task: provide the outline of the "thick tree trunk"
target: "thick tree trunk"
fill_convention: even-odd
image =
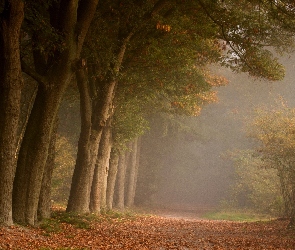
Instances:
[[[21,91],[23,87],[23,81],[20,60],[20,50],[19,46],[20,36],[20,30],[24,15],[24,1],[12,0],[10,1],[6,1],[2,4],[4,8],[0,16],[0,100],[0,225],[10,225],[13,223],[12,218],[12,198],[13,180],[16,167],[17,158],[17,136],[19,119],[21,102]]]
[[[47,160],[44,171],[43,176],[40,194],[38,207],[38,211],[37,216],[38,216],[38,220],[41,220],[46,218],[50,218],[51,210],[51,186],[52,176],[55,164],[55,156],[57,135],[58,119],[56,119],[53,130],[53,134],[51,138]]]
[[[72,185],[68,204],[67,211],[77,211],[85,213],[89,211],[89,201],[90,189],[89,185],[91,173],[93,172],[92,166],[90,162],[90,153],[91,141],[94,144],[99,142],[100,136],[97,132],[94,137],[94,134],[91,130],[92,104],[88,82],[85,68],[81,68],[77,70],[76,75],[80,96],[80,105],[81,127],[80,135],[78,145],[78,149],[76,161],[76,165],[72,179]]]
[[[128,166],[127,165],[128,171],[128,175],[126,178],[126,183],[127,185],[126,190],[126,206],[129,207],[133,206],[134,202],[134,198],[136,181],[136,177],[137,169],[136,171],[137,161],[137,145],[138,139],[136,138],[132,143],[132,150],[130,154],[130,160]]]
[[[48,152],[55,120],[64,89],[47,89],[40,85],[27,127],[21,148],[19,154],[18,164],[14,181],[13,198],[13,218],[20,223],[28,223],[32,225],[37,221],[36,217],[44,169],[47,160]]]
[[[90,203],[90,211],[94,213],[100,213],[100,209],[104,209],[105,205],[105,203],[104,199],[105,195],[103,194],[105,190],[105,181],[108,171],[108,165],[110,155],[111,143],[111,129],[108,124],[104,129],[100,143],[97,157],[97,161],[95,165],[95,169],[91,188]]]
[[[106,199],[106,206],[107,210],[112,210],[113,206],[114,195],[116,179],[117,177],[118,167],[119,159],[119,155],[114,148],[112,148],[110,158],[109,166],[109,170],[107,182]]]
[[[38,87],[35,83],[26,84],[22,92],[22,101],[19,128],[18,136],[17,149],[17,157],[19,152],[26,128],[35,99],[37,93]],[[29,80],[25,78],[25,83],[29,82]]]

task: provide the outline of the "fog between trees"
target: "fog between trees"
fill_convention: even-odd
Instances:
[[[228,152],[240,149],[251,149],[254,145],[253,139],[247,137],[246,127],[253,117],[254,109],[260,107],[277,107],[282,100],[286,101],[290,108],[295,107],[295,101],[294,97],[295,91],[294,79],[295,75],[295,57],[291,55],[280,59],[286,67],[286,76],[283,81],[275,82],[263,81],[252,78],[245,74],[236,74],[221,68],[218,73],[224,74],[229,80],[229,85],[214,89],[218,92],[219,101],[205,106],[198,117],[186,118],[185,122],[196,129],[196,135],[169,136],[165,136],[160,132],[150,133],[151,137],[146,137],[147,144],[145,151],[149,157],[154,158],[149,160],[143,159],[149,162],[149,167],[158,166],[150,180],[156,185],[150,189],[154,191],[151,197],[150,203],[161,207],[192,208],[198,209],[203,207],[212,208],[218,207],[223,199],[228,199],[230,185],[233,185],[233,162],[230,158]]]

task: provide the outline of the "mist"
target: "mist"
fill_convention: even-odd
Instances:
[[[204,106],[199,117],[185,118],[185,123],[190,124],[197,131],[195,135],[189,135],[169,137],[161,134],[159,127],[160,120],[156,121],[150,132],[144,138],[144,142],[141,162],[143,166],[139,178],[142,183],[149,183],[149,187],[139,183],[138,192],[141,197],[136,197],[139,203],[146,201],[148,205],[173,208],[215,208],[219,206],[221,201],[226,198],[232,181],[233,171],[233,163],[227,155],[231,151],[238,149],[249,149],[253,143],[246,133],[246,125],[253,113],[253,108],[264,106],[268,107],[274,105],[281,99],[287,102],[289,107],[295,107],[295,86],[294,82],[295,72],[295,57],[285,57],[280,60],[286,68],[286,75],[283,81],[275,82],[263,81],[251,78],[246,74],[236,74],[227,69],[217,69],[218,73],[225,76],[229,81],[229,85],[214,89],[218,92],[219,102]],[[149,190],[142,197],[144,188]],[[146,200],[149,196],[148,203]]]

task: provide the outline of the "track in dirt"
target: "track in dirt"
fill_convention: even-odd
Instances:
[[[6,228],[0,228],[0,249],[40,249],[38,250],[60,249],[127,249],[131,250],[136,249],[142,250],[147,249],[163,250],[174,249],[186,250],[191,249],[257,249],[274,249],[295,250],[295,236],[294,231],[286,230],[287,221],[276,221],[249,223],[242,223],[223,221],[213,221],[194,219],[189,217],[179,218],[166,218],[158,216],[138,216],[140,217],[115,219],[105,219],[99,222],[92,222],[90,229],[82,229],[76,228],[72,225],[63,223],[59,232],[51,233],[47,233],[43,230],[36,228],[25,228],[17,226]],[[168,216],[172,216],[171,212]]]

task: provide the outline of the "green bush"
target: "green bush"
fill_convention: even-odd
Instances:
[[[253,210],[258,213],[267,214],[278,216],[282,215],[284,211],[284,204],[280,189],[280,180],[277,174],[277,170],[272,168],[264,168],[261,158],[256,158],[253,151],[241,151],[233,154],[235,175],[234,176],[234,183],[231,188],[231,193],[230,200],[226,203],[229,207],[244,208]]]

